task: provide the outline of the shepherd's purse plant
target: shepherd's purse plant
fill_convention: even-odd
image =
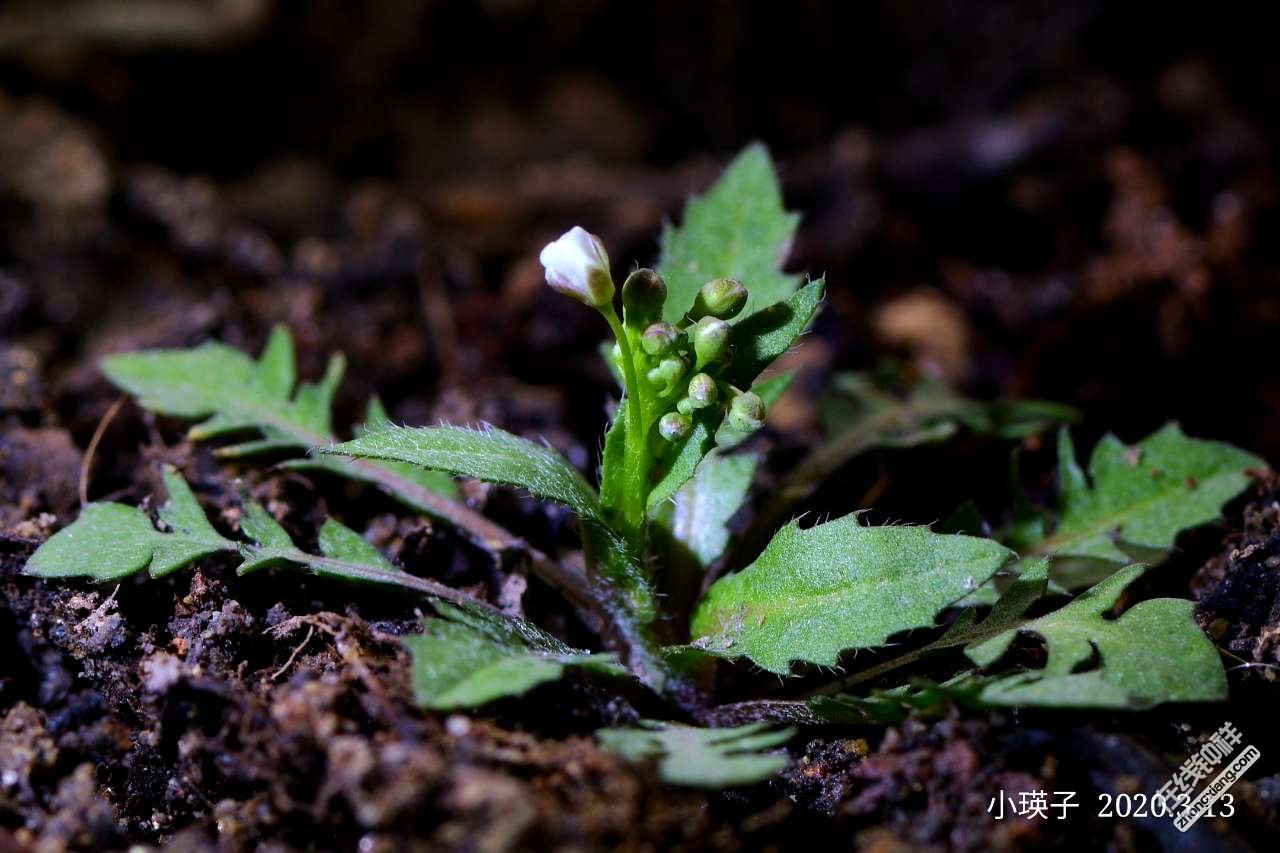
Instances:
[[[540,252],[548,285],[598,313],[614,339],[603,350],[622,391],[603,441],[598,488],[552,447],[488,426],[395,427],[375,399],[354,440],[334,437],[328,410],[342,367],[337,361],[321,384],[297,387],[291,338],[279,329],[258,361],[222,345],[111,356],[103,366],[110,378],[157,412],[197,420],[196,439],[256,431],[258,438],[223,449],[224,455],[298,453],[285,464],[373,483],[411,507],[453,525],[489,551],[523,552],[531,570],[562,591],[600,638],[604,653],[580,650],[469,595],[396,567],[354,531],[330,519],[319,533],[320,555],[303,552],[261,507],[246,499],[240,542],[216,532],[183,479],[169,470],[159,530],[141,509],[98,503],[39,548],[26,567],[29,574],[114,579],[147,569],[156,577],[223,550],[240,555],[242,572],[268,566],[301,568],[341,579],[405,586],[435,600],[438,616],[405,641],[413,655],[414,695],[428,709],[474,708],[574,673],[610,682],[631,681],[668,700],[671,719],[600,731],[601,744],[633,759],[656,759],[669,782],[712,787],[751,783],[778,771],[782,759],[761,752],[784,743],[791,730],[768,730],[767,721],[881,723],[943,707],[1022,706],[1139,709],[1166,702],[1225,699],[1227,681],[1215,647],[1196,625],[1188,600],[1151,598],[1114,613],[1135,580],[1163,560],[1181,531],[1211,521],[1266,463],[1229,445],[1189,438],[1173,423],[1133,445],[1106,436],[1082,469],[1066,427],[1059,427],[1059,501],[1053,511],[1035,509],[1016,491],[1009,523],[993,534],[970,509],[939,529],[911,525],[870,526],[856,513],[806,526],[788,519],[821,479],[861,452],[944,440],[959,430],[1022,439],[1072,418],[1070,409],[1033,401],[981,404],[934,382],[877,374],[840,374],[823,403],[826,438],[762,503],[740,544],[758,540],[762,548],[738,550],[729,522],[745,505],[761,457],[752,440],[792,377],[769,367],[798,342],[822,305],[825,284],[780,271],[798,219],[785,211],[771,161],[761,146],[751,146],[706,195],[689,201],[681,227],[666,230],[658,268],[633,270],[618,287],[603,241],[577,226]],[[461,503],[447,474],[516,487],[577,514],[583,566],[550,557]],[[712,676],[717,660],[745,660],[764,673],[759,700],[717,707]],[[914,631],[912,649],[843,671],[855,650],[882,650]],[[954,664],[940,681],[894,675],[951,653]],[[777,677],[825,670],[830,677],[778,695]],[[1046,653],[1042,666],[1011,652],[1018,635],[1038,639]]]

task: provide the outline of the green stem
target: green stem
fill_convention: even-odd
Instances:
[[[619,344],[625,388],[627,425],[624,457],[627,464],[623,481],[628,486],[624,491],[622,508],[622,532],[637,554],[644,554],[647,505],[649,490],[649,471],[651,460],[646,427],[646,405],[636,369],[630,340],[612,304],[600,308]]]

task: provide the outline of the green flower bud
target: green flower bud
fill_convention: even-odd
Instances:
[[[699,290],[689,317],[696,320],[706,316],[710,316],[726,320],[735,317],[744,307],[748,297],[748,291],[740,281],[728,278],[720,278],[707,283]]]
[[[697,373],[690,380],[687,392],[690,405],[695,409],[705,408],[715,403],[718,395],[716,384],[714,379],[706,373]]]
[[[651,325],[644,330],[641,339],[641,345],[645,352],[653,356],[664,355],[670,352],[675,346],[681,333],[671,323],[659,322]]]
[[[676,412],[665,414],[659,421],[658,427],[660,435],[667,441],[674,442],[686,438],[692,430],[693,422],[689,415]]]
[[[639,269],[630,274],[623,285],[621,293],[624,310],[624,318],[628,326],[635,328],[642,328],[659,317],[667,295],[667,287],[659,274],[649,269]]]
[[[735,397],[731,402],[727,417],[734,418],[745,428],[756,430],[763,426],[766,414],[766,410],[763,400],[753,392],[747,391]]]
[[[725,449],[731,448],[743,442],[763,426],[766,413],[764,403],[757,394],[746,392],[734,398],[729,407],[728,411],[715,436],[716,445]]]
[[[646,374],[648,381],[657,389],[660,396],[666,396],[675,388],[687,370],[688,365],[682,358],[673,355],[662,359],[658,365]]]
[[[686,397],[678,401],[676,406],[677,412],[687,415],[692,415],[697,410],[693,402],[690,398]]]
[[[720,319],[708,316],[699,320],[690,331],[690,336],[696,356],[695,368],[700,370],[710,365],[714,365],[728,358],[730,350],[731,329],[729,324]]]

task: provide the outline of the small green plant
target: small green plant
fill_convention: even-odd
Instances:
[[[336,442],[327,416],[338,367],[321,384],[296,389],[289,335],[277,330],[258,362],[223,346],[114,356],[103,366],[110,377],[155,411],[200,420],[194,438],[256,431],[260,437],[223,453],[316,451],[287,463],[374,483],[412,507],[455,525],[488,550],[521,552],[532,570],[565,593],[607,652],[580,651],[463,593],[393,566],[355,532],[331,520],[319,532],[320,556],[301,551],[259,505],[247,501],[240,525],[248,543],[216,533],[180,476],[165,474],[170,498],[157,529],[141,510],[98,503],[39,548],[26,567],[31,575],[117,578],[147,569],[156,577],[219,551],[239,553],[242,572],[265,566],[296,567],[342,579],[403,586],[435,599],[438,616],[405,641],[413,656],[414,694],[425,709],[471,709],[570,674],[642,686],[668,701],[674,720],[749,725],[715,730],[655,720],[598,733],[602,745],[630,758],[657,760],[672,783],[713,787],[751,783],[777,772],[783,759],[764,752],[789,738],[790,730],[765,730],[762,721],[884,723],[946,707],[1035,706],[1138,709],[1166,702],[1222,700],[1227,683],[1214,646],[1196,625],[1189,601],[1154,598],[1113,613],[1133,582],[1170,551],[1179,532],[1214,519],[1264,461],[1227,445],[1189,438],[1174,424],[1131,446],[1109,436],[1096,447],[1087,474],[1078,466],[1066,428],[1059,433],[1060,499],[1055,512],[1034,509],[1016,492],[1010,523],[994,539],[961,513],[944,534],[923,526],[867,526],[856,513],[803,528],[790,517],[817,484],[858,453],[943,440],[959,430],[1018,439],[1072,418],[1069,408],[1031,401],[991,404],[970,400],[939,384],[888,374],[841,374],[822,406],[827,437],[761,504],[739,547],[754,560],[738,560],[728,520],[745,505],[760,456],[749,444],[791,376],[762,374],[802,335],[821,305],[825,285],[780,272],[797,217],[785,211],[769,157],[758,145],[744,152],[706,196],[689,202],[682,226],[666,231],[659,268],[634,270],[616,289],[605,246],[582,228],[572,229],[541,252],[549,286],[597,311],[615,339],[606,352],[623,391],[604,438],[598,489],[555,450],[490,426],[393,427],[376,404],[354,440]],[[570,508],[578,517],[584,568],[552,559],[457,501],[452,475],[512,486]],[[908,652],[766,701],[716,707],[711,675],[719,660],[745,660],[774,676],[760,686],[776,695],[777,676],[841,668],[855,650],[884,650],[907,632],[930,632]],[[956,666],[945,680],[885,679],[928,658],[935,672],[949,653]],[[1018,635],[1036,638],[1047,652],[1042,668],[1009,653]]]

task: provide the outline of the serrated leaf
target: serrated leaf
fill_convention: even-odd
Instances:
[[[982,434],[1014,438],[1033,434],[1061,421],[1074,419],[1075,411],[1062,405],[1032,400],[987,403],[965,397],[944,384],[930,379],[905,380],[894,371],[840,373],[833,377],[831,390],[818,402],[824,435],[823,442],[799,462],[765,501],[744,539],[756,547],[806,499],[820,484],[858,455],[876,448],[904,448],[947,440],[963,427]]]
[[[992,540],[933,533],[925,527],[863,527],[854,514],[803,531],[794,521],[779,532],[752,565],[713,584],[695,614],[691,630],[699,645],[724,657],[745,656],[772,673],[787,673],[793,660],[834,667],[845,650],[881,646],[896,632],[933,625],[937,614],[990,578],[1013,554]]]
[[[1076,412],[1069,407],[1044,401],[1024,400],[984,402],[967,397],[935,379],[920,379],[905,382],[890,373],[842,373],[833,378],[831,391],[820,400],[819,407],[825,435],[824,456],[842,462],[870,447],[904,448],[946,439],[962,427],[983,434],[1007,438],[1021,438],[1041,432],[1056,424],[1076,419]]]
[[[450,475],[442,471],[432,470],[406,463],[383,461],[380,466],[411,482],[416,484],[429,491],[446,497],[457,498],[460,493],[456,483]],[[354,432],[356,437],[389,428],[394,426],[380,398],[374,395],[368,401],[364,423],[356,426]],[[357,475],[343,471],[344,475],[362,479]],[[340,460],[323,459],[324,462],[340,462]]]
[[[203,419],[190,430],[196,440],[254,431],[262,436],[218,449],[221,456],[242,457],[274,452],[295,452],[333,441],[330,411],[333,397],[342,376],[344,363],[340,355],[332,358],[320,383],[296,385],[296,363],[292,338],[286,327],[274,328],[258,361],[235,349],[219,343],[206,343],[191,349],[162,349],[112,355],[102,361],[102,370],[115,384],[137,397],[141,405],[155,412],[185,419]],[[338,459],[299,460],[286,463],[286,467],[324,471],[379,485],[420,511],[435,514],[435,508],[414,498],[411,488],[395,489],[395,483],[366,468]],[[457,496],[456,485],[444,475],[404,466],[387,465],[393,475],[430,492],[452,498]],[[387,421],[379,403],[371,403],[370,418]]]
[[[1038,542],[1023,544],[1023,552],[1102,563],[1104,575],[1133,559],[1125,549],[1169,550],[1180,532],[1220,518],[1222,506],[1249,487],[1248,469],[1265,469],[1265,461],[1225,443],[1188,438],[1176,423],[1171,423],[1134,445],[1126,445],[1112,435],[1105,436],[1093,450],[1087,477],[1076,461],[1073,444],[1065,428],[1059,435],[1060,493],[1056,528]],[[1098,570],[1083,566],[1055,567],[1054,578],[1075,589],[1096,579]]]
[[[411,676],[415,698],[421,706],[434,710],[476,707],[501,698],[521,695],[537,685],[562,678],[568,668],[579,668],[614,677],[624,677],[628,674],[609,654],[596,654],[572,650],[524,622],[529,631],[523,633],[472,613],[437,605],[443,618],[428,621],[423,635],[410,635],[402,638],[413,657]]]
[[[597,730],[596,736],[603,748],[616,753],[633,762],[657,760],[661,778],[671,784],[703,788],[716,789],[753,784],[770,778],[787,765],[789,759],[784,755],[761,754],[762,750],[780,746],[794,735],[794,728],[770,730],[767,723],[755,723],[734,728],[710,729],[644,720],[638,728],[609,728]]]
[[[733,330],[733,359],[726,369],[725,378],[732,384],[741,388],[748,388],[759,374],[792,347],[814,318],[821,305],[825,290],[825,281],[819,279],[810,283],[791,296],[771,304],[742,319]]]
[[[321,448],[322,453],[400,462],[525,489],[535,496],[564,504],[585,518],[602,522],[598,497],[577,469],[554,450],[492,427],[477,429],[445,425],[438,427],[389,427],[337,445]]]
[[[186,482],[174,469],[165,469],[164,478],[170,497],[157,513],[169,531],[158,530],[142,510],[116,503],[89,504],[76,521],[51,537],[36,550],[23,569],[26,574],[41,577],[89,577],[102,581],[123,578],[147,568],[153,577],[160,577],[217,552],[238,552],[243,560],[237,570],[241,574],[271,566],[297,566],[319,575],[351,582],[385,584],[406,588],[436,599],[472,606],[483,612],[486,607],[465,592],[396,569],[357,533],[335,521],[327,521],[319,534],[322,555],[308,554],[297,547],[282,526],[257,503],[244,496],[241,531],[254,542],[236,542],[222,537],[209,523]]]
[[[980,622],[974,609],[964,610],[941,637],[925,648],[931,650],[960,646],[970,646],[981,642],[1019,623],[1025,613],[1044,596],[1047,587],[1049,563],[1047,559],[1042,558],[1028,562],[1028,566],[1014,578],[1011,584],[1001,594],[985,617]]]
[[[1044,668],[1010,675],[984,687],[982,700],[992,704],[1059,707],[1144,708],[1168,702],[1221,700],[1227,697],[1227,682],[1216,647],[1195,623],[1193,601],[1167,598],[1148,600],[1135,605],[1116,618],[1107,618],[1125,589],[1146,570],[1141,564],[1123,568],[1060,609],[965,649],[968,656],[978,666],[989,667],[1003,657],[1019,633],[1034,635],[1045,641],[1049,654]]]
[[[722,277],[736,278],[745,284],[750,295],[742,317],[787,298],[799,285],[799,276],[780,273],[800,217],[784,210],[780,188],[770,156],[764,146],[756,142],[742,151],[705,195],[688,200],[680,227],[666,227],[662,240],[662,255],[658,270],[668,285],[668,294],[663,317],[670,322],[679,321],[692,304],[699,288],[709,280]]]
[[[175,531],[168,533],[157,530],[145,513],[138,509],[117,503],[88,504],[77,520],[51,537],[38,548],[24,567],[24,573],[40,577],[88,577],[100,581],[120,579],[146,569],[155,577],[160,577],[203,557],[223,551],[235,551],[235,543],[221,537],[204,518],[190,490],[178,475],[166,472],[165,479],[171,491],[170,501],[161,512],[162,519]],[[197,521],[192,514],[192,505],[201,518]]]

